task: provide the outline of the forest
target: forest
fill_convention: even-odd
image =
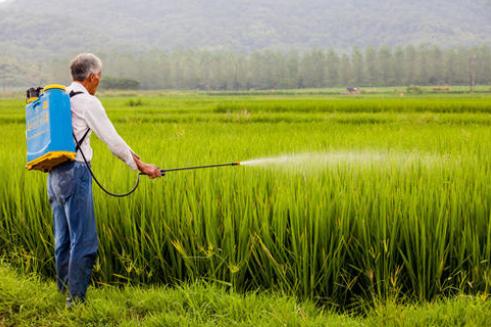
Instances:
[[[433,85],[474,85],[491,84],[491,48],[485,45],[473,47],[443,48],[433,45],[416,46],[410,45],[403,47],[378,47],[354,48],[348,52],[331,49],[291,50],[259,50],[248,52],[225,50],[152,50],[139,53],[131,52],[107,52],[99,53],[104,62],[105,88],[128,89],[178,89],[201,90],[246,90],[342,87]],[[69,58],[50,59],[46,64],[21,64],[13,59],[3,62],[0,66],[0,89],[15,87],[21,88],[31,86],[32,83],[44,84],[56,82],[69,83]]]

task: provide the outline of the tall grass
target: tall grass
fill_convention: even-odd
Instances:
[[[374,100],[331,100],[336,112],[327,113],[307,108],[310,101],[282,100],[275,105],[290,107],[291,122],[284,121],[269,98],[241,102],[233,107],[231,99],[175,98],[145,98],[137,109],[125,107],[128,98],[112,98],[103,100],[124,139],[145,159],[166,167],[239,160],[290,153],[342,151],[387,151],[394,154],[409,153],[416,157],[435,156],[436,162],[412,161],[404,164],[395,159],[384,164],[361,165],[346,163],[312,170],[247,167],[174,173],[155,181],[144,181],[135,195],[124,199],[112,199],[95,189],[95,199],[100,245],[94,280],[101,283],[171,283],[199,278],[223,282],[237,289],[275,288],[306,298],[346,305],[358,300],[392,296],[425,299],[462,292],[487,292],[490,283],[491,235],[491,132],[489,122],[489,99],[439,99],[436,104],[429,99],[423,113],[424,99],[402,104],[404,100],[393,100],[393,109],[379,100],[383,113],[369,113]],[[2,140],[0,168],[0,251],[23,269],[53,275],[53,241],[51,215],[46,196],[45,175],[23,170],[25,150],[22,122],[3,123],[0,134]],[[131,186],[133,175],[94,138],[95,158],[92,165],[100,180],[115,190],[123,190]],[[233,115],[246,107],[252,117],[244,125],[244,119],[223,120],[223,115]],[[333,119],[307,120],[318,115],[342,115],[344,122]],[[261,122],[253,117],[262,114],[273,122]],[[392,118],[388,121],[370,121],[378,115]],[[16,102],[1,100],[0,106],[10,106]],[[168,115],[175,115],[175,121],[166,121]],[[8,108],[1,119],[9,119]],[[315,99],[320,109],[323,100]]]

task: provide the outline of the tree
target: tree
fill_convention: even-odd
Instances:
[[[429,69],[430,59],[429,61],[430,56],[429,54],[430,52],[428,46],[424,45],[423,45],[418,48],[417,55],[417,72],[416,83],[422,85],[428,84],[429,82],[430,74]]]
[[[439,47],[433,46],[429,53],[428,65],[427,69],[429,72],[429,78],[428,82],[433,85],[437,84],[441,84],[444,80],[444,72],[443,74],[444,66],[444,58],[443,53]]]
[[[491,83],[491,49],[487,46],[483,45],[477,49],[478,55],[477,78],[478,84],[487,84]]]
[[[379,75],[380,73],[378,80],[382,85],[387,86],[394,85],[393,60],[392,56],[392,52],[390,48],[385,46],[379,49],[377,59],[377,64]]]
[[[397,47],[394,53],[392,67],[393,65],[393,71],[394,75],[393,76],[395,85],[404,85],[406,81],[407,71],[407,64],[404,50],[400,47]]]
[[[108,76],[106,76],[101,82],[101,88],[104,89],[109,89],[130,90],[135,90],[140,88],[140,84],[138,81],[131,79],[119,78],[115,78]]]
[[[346,54],[343,54],[341,58],[341,67],[340,71],[341,81],[344,85],[350,85],[353,81],[353,77],[351,63],[350,57]]]
[[[128,80],[137,81],[139,86],[130,86],[145,89],[189,89],[222,90],[297,88],[312,87],[319,88],[355,84],[351,86],[377,86],[428,84],[433,85],[442,83],[464,85],[491,83],[491,51],[489,46],[443,49],[428,45],[416,47],[410,46],[393,48],[388,47],[359,49],[354,47],[350,53],[339,53],[332,49],[314,49],[306,51],[292,50],[288,51],[274,50],[255,51],[250,53],[224,50],[176,50],[172,51],[152,50],[136,53],[105,53],[99,54],[104,63],[104,80],[107,75],[113,78],[107,82],[108,87],[128,88]],[[56,82],[66,84],[70,83],[69,61],[66,57],[59,59],[53,59],[42,65],[36,63],[24,62],[2,54],[0,64],[0,87],[26,87]]]
[[[456,66],[457,62],[457,55],[455,50],[454,49],[450,49],[445,52],[447,53],[446,54],[444,64],[444,79],[445,83],[451,85],[451,84],[455,84],[457,80]]]
[[[408,46],[407,46],[405,50],[406,72],[407,72],[406,79],[406,85],[412,85],[417,83],[417,77],[418,57],[417,52],[414,46],[410,45]]]
[[[302,59],[300,69],[304,87],[321,87],[325,85],[325,58],[323,52],[319,50],[314,49],[304,54]]]
[[[327,77],[326,86],[332,87],[340,84],[340,61],[339,57],[334,50],[329,50],[327,54],[326,64],[327,70]]]
[[[376,51],[373,47],[368,47],[365,52],[365,57],[366,77],[367,85],[372,86],[376,85],[379,80],[378,68],[377,63],[377,56]]]
[[[352,52],[352,58],[353,82],[357,85],[362,85],[366,82],[365,81],[364,60],[363,55],[359,49],[359,48],[355,47]]]

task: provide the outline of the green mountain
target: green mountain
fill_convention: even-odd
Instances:
[[[26,0],[0,0],[0,89],[18,87],[68,78],[66,70],[70,58],[78,52],[94,52],[102,56],[106,63],[106,72],[113,76],[139,79],[161,87],[202,87],[211,84],[220,89],[236,85],[231,76],[239,77],[241,71],[248,72],[255,71],[254,77],[241,77],[241,81],[252,79],[269,80],[272,75],[284,76],[287,68],[290,81],[286,85],[324,85],[320,83],[307,83],[307,72],[319,72],[325,61],[339,65],[339,73],[331,70],[330,82],[336,76],[347,83],[353,74],[352,69],[360,71],[359,56],[350,63],[348,57],[322,59],[324,55],[308,55],[302,59],[291,56],[283,58],[277,54],[253,55],[259,50],[301,50],[317,48],[337,50],[340,55],[355,48],[387,46],[392,49],[399,45],[434,45],[443,48],[467,48],[476,45],[491,45],[491,0],[477,0],[466,2],[454,0],[384,0],[185,0],[181,1],[161,0],[94,0],[76,1],[72,0],[35,2]],[[482,71],[488,62],[486,49],[477,59],[473,59],[463,52],[441,54],[437,51],[431,55],[421,48],[418,53],[419,67],[424,71],[435,62],[448,66],[449,75],[444,80],[461,81],[467,74],[465,70],[471,60],[475,61],[476,70]],[[400,67],[403,58],[393,53],[399,64],[392,64],[392,55],[384,50],[376,53],[379,69],[374,66],[374,53],[366,51],[366,69],[381,70],[381,66]],[[185,52],[189,49],[216,50],[209,53]],[[263,82],[246,82],[244,87],[270,84]],[[213,84],[198,79],[208,75],[213,76]],[[164,55],[163,50],[180,50],[178,54]],[[410,62],[415,55],[410,51],[404,55]],[[437,58],[447,58],[446,64]],[[260,72],[268,72],[263,79]],[[389,78],[373,77],[385,81]],[[462,77],[449,78],[455,74]],[[164,76],[170,81],[162,82]]]
[[[0,0],[0,54],[26,58],[55,57],[80,51],[142,51],[150,49],[201,48],[212,49],[222,48],[245,51],[267,48],[325,48],[350,49],[354,46],[360,47],[385,45],[389,46],[428,43],[449,47],[491,43],[491,0],[464,1],[456,0],[391,0],[387,1],[369,0],[196,0],[173,1],[169,0],[94,0],[76,1],[72,0],[35,2],[26,0]]]

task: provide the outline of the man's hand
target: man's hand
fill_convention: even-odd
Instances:
[[[152,179],[162,176],[160,168],[156,166],[151,164],[145,163],[135,154],[133,154],[133,158],[140,172]]]

